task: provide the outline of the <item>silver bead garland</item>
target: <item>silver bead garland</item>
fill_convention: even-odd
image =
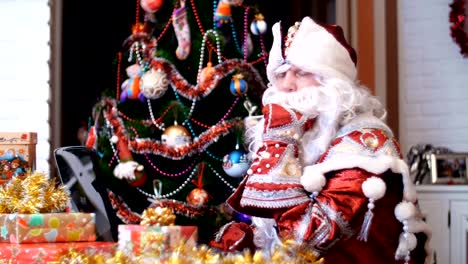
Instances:
[[[204,52],[207,39],[207,37],[209,34],[213,34],[215,36],[216,44],[216,51],[218,59],[218,63],[221,64],[222,62],[221,53],[219,36],[216,30],[210,29],[211,30],[207,30],[204,35],[203,38],[200,50],[200,58],[197,77],[197,82],[199,81],[201,72],[203,67],[204,57]]]
[[[181,191],[191,180],[197,171],[197,167],[195,167],[185,181],[177,188],[175,190],[164,195],[159,195],[159,196],[151,194],[150,194],[139,188],[137,188],[138,191],[148,197],[154,199],[162,199],[170,197],[175,195]]]
[[[152,123],[159,129],[162,131],[165,131],[164,124],[158,124],[155,119],[151,103],[150,99],[147,99],[147,102],[150,115]]]

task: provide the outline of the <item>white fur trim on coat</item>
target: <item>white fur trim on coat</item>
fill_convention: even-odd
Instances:
[[[305,167],[306,174],[301,177],[301,182],[309,182],[303,177],[317,177],[317,175],[324,175],[329,172],[345,169],[359,168],[377,175],[381,174],[388,170],[393,172],[402,174],[404,189],[404,200],[415,202],[417,197],[415,188],[410,178],[408,166],[403,160],[393,156],[381,155],[375,157],[358,155],[356,154],[352,154],[348,155],[336,155],[328,159],[321,163]],[[304,185],[305,190],[312,188],[314,186],[308,186]]]

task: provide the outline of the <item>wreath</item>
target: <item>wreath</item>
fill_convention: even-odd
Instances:
[[[464,29],[466,16],[465,13],[465,0],[453,0],[452,4],[450,4],[451,11],[449,16],[451,35],[454,40],[460,47],[460,52],[464,57],[468,57],[468,38],[467,34]]]

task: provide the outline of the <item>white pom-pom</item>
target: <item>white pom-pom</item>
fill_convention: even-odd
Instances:
[[[394,212],[397,219],[401,222],[402,222],[405,220],[407,220],[414,217],[416,214],[416,208],[414,204],[410,202],[404,201],[402,202],[400,202],[395,208]]]
[[[119,138],[115,135],[113,135],[110,140],[113,144],[116,144],[118,142]]]
[[[325,185],[326,183],[326,179],[324,175],[320,173],[312,173],[313,169],[310,169],[313,167],[307,167],[304,169],[304,173],[300,180],[303,187],[304,187],[306,191],[311,192],[320,192]]]
[[[411,251],[416,248],[417,244],[417,240],[416,236],[412,233],[402,233],[400,236],[399,240],[399,244],[398,249],[404,252],[405,251]]]
[[[370,199],[377,200],[383,197],[386,191],[386,185],[384,181],[380,178],[373,176],[364,181],[362,185],[362,189],[365,196]]]
[[[133,161],[128,161],[124,162],[121,162],[115,167],[113,172],[115,177],[122,179],[134,180],[135,178],[135,170],[140,166],[137,162]]]

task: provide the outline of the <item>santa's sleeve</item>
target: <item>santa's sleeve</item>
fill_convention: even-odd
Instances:
[[[364,217],[368,208],[369,200],[363,193],[362,189],[362,185],[366,180],[370,179],[374,180],[381,177],[357,168],[352,168],[331,172],[326,175],[327,182],[323,189],[313,196],[310,202],[295,207],[282,213],[277,219],[278,228],[282,234],[289,234],[294,236],[294,239],[300,242],[304,242],[320,251],[325,251],[338,240],[348,238],[360,231],[363,224]]]

